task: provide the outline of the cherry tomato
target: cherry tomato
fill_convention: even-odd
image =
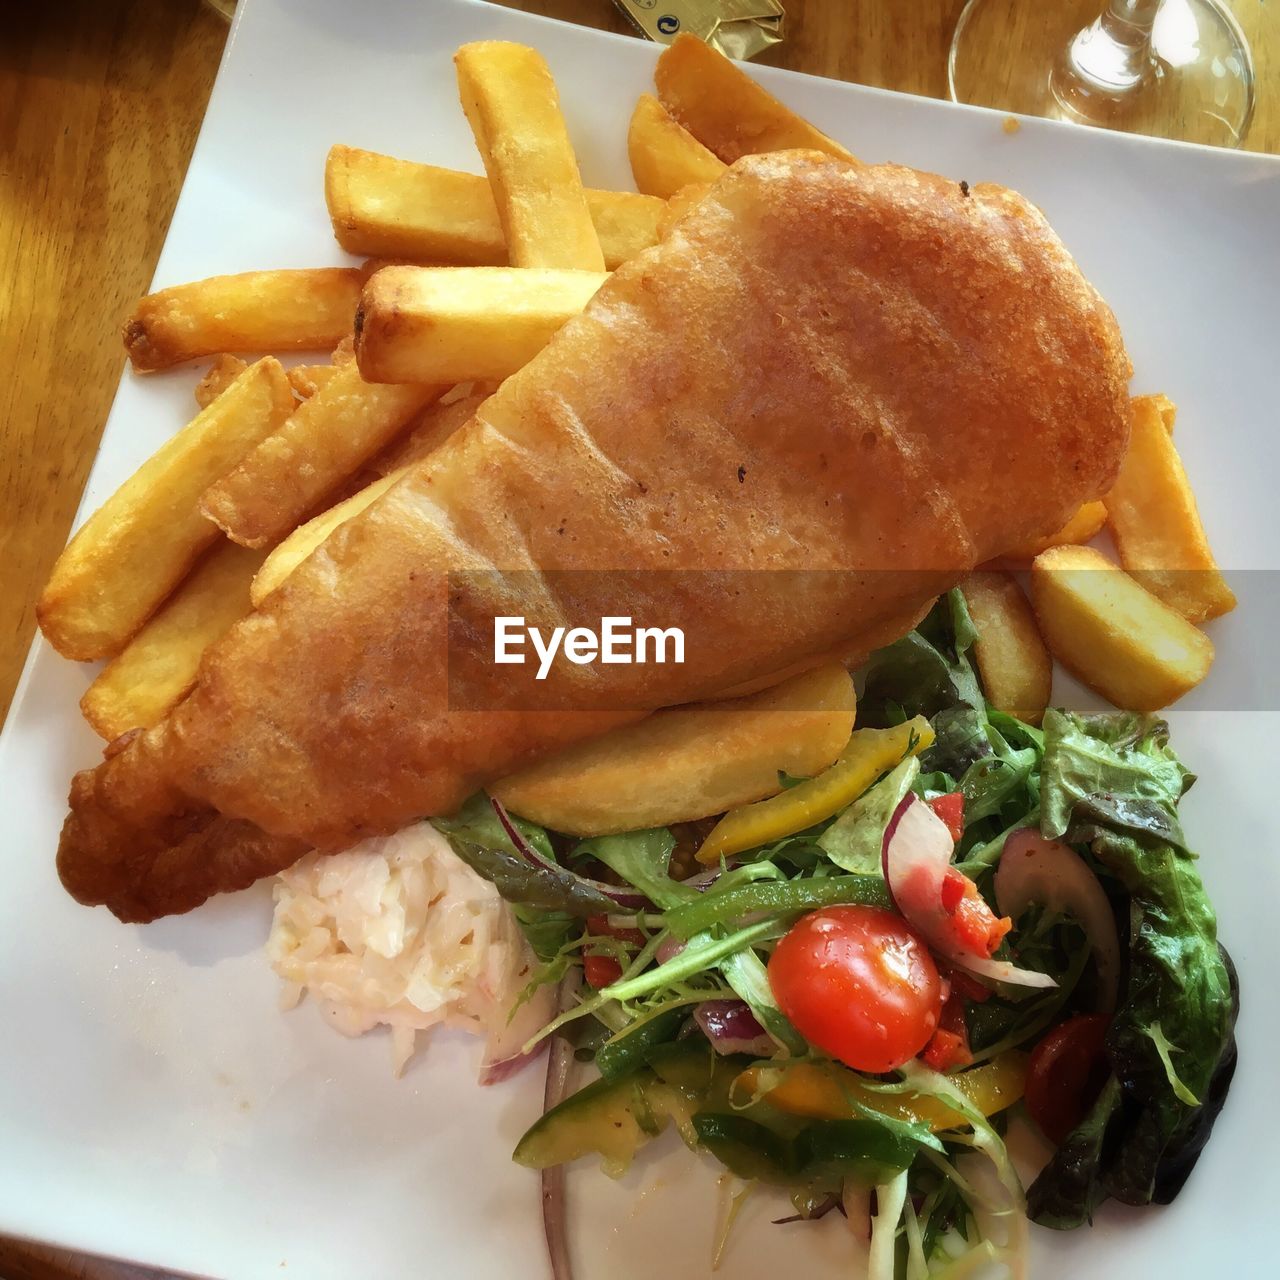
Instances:
[[[953,867],[947,869],[941,887],[942,907],[950,918],[950,931],[964,950],[984,958],[991,956],[999,946],[1002,939],[1013,928],[1010,917],[997,918],[979,893],[974,882]]]
[[[969,1065],[973,1061],[969,1043],[964,997],[952,976],[951,982],[952,990],[945,1000],[941,1012],[937,1029],[921,1056],[922,1061],[933,1070],[944,1073]]]
[[[922,1061],[933,1070],[944,1074],[952,1070],[969,1064],[972,1060],[966,1037],[958,1032],[940,1028],[934,1034],[921,1056]]]
[[[962,792],[952,792],[927,801],[934,812],[947,828],[953,840],[958,842],[963,834],[964,829],[963,806],[964,802]]]
[[[606,987],[619,980],[623,970],[618,960],[611,955],[593,954],[588,950],[582,957],[584,979],[594,990]],[[606,936],[629,942],[639,947],[645,942],[644,934],[636,929],[612,926],[605,915],[587,917],[587,933],[596,936]]]
[[[594,989],[600,989],[611,985],[622,977],[622,969],[617,959],[611,956],[586,953],[582,956],[583,972],[586,983]]]
[[[938,1024],[943,986],[927,946],[898,915],[880,908],[848,905],[817,910],[798,921],[777,945],[768,967],[769,983],[781,1009],[805,1038],[849,1067],[872,1073],[883,1073],[902,1065],[925,1048]]]
[[[1030,1055],[1024,1096],[1029,1113],[1050,1140],[1058,1146],[1083,1119],[1105,1084],[1109,1068],[1104,1052],[1104,1040],[1110,1019],[1102,1015],[1077,1015],[1056,1026],[1042,1038]]]

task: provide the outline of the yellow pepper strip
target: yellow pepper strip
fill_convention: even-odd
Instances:
[[[878,778],[909,754],[919,754],[934,741],[934,733],[926,718],[920,716],[888,729],[859,729],[852,734],[848,744],[834,764],[816,776],[764,800],[729,811],[711,831],[696,855],[701,864],[715,865],[722,857],[778,840],[834,815],[864,793]]]
[[[837,1064],[801,1063],[782,1069],[780,1082],[763,1096],[772,1105],[790,1114],[821,1119],[848,1119],[856,1116],[851,1100],[901,1121],[927,1123],[932,1130],[941,1131],[967,1125],[962,1115],[937,1097],[909,1093],[893,1094],[874,1092],[863,1087],[856,1074]],[[1023,1094],[1028,1058],[1024,1052],[1009,1050],[984,1065],[947,1076],[948,1082],[983,1114],[989,1116],[1012,1106]],[[745,1098],[755,1095],[761,1072],[769,1068],[750,1067],[734,1080],[732,1096]]]

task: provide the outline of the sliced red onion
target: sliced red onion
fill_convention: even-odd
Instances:
[[[845,1181],[841,1203],[841,1207],[851,1232],[864,1248],[870,1241],[872,1228],[874,1189],[859,1184],[856,1179],[850,1178]]]
[[[1035,970],[1021,968],[1007,961],[974,957],[970,953],[962,956],[949,956],[951,963],[975,977],[1009,985],[1040,989],[1057,988],[1058,982],[1050,976]]]
[[[478,1076],[478,1083],[482,1086],[489,1086],[505,1082],[539,1057],[546,1047],[541,1041],[535,1048],[526,1053],[519,1054],[493,1062],[482,1062]]]
[[[1032,827],[1013,831],[1006,840],[994,881],[995,896],[1001,912],[1016,919],[1031,904],[1039,904],[1057,913],[1071,916],[1081,925],[1089,941],[1099,980],[1099,1012],[1112,1012],[1116,1006],[1121,970],[1121,950],[1112,907],[1098,878],[1079,855],[1062,841],[1047,839]]]
[[[490,1085],[505,1081],[539,1056],[547,1048],[544,1040],[526,1054],[522,1048],[536,1033],[556,1016],[557,988],[550,985],[543,985],[515,1011],[513,1016],[491,1032],[487,1040],[479,1074],[479,1084]]]
[[[917,798],[914,793],[909,792],[898,804],[888,822],[882,841],[882,870],[890,898],[894,906],[901,913],[902,909],[894,896],[893,882],[889,875],[889,850],[902,819],[911,807],[913,801]],[[952,850],[947,852],[947,861],[950,861]]]
[[[946,827],[929,806],[910,792],[897,806],[886,828],[882,844],[882,870],[894,907],[931,941],[948,917],[943,907],[943,887],[954,849],[954,843]]]
[[[695,1009],[693,1017],[719,1055],[727,1055],[743,1053],[759,1057],[772,1056],[776,1047],[745,1002],[735,999],[702,1001]]]
[[[882,846],[882,869],[891,897],[897,909],[935,951],[957,967],[988,980],[1034,988],[1050,988],[1058,985],[1051,976],[975,954],[960,943],[955,935],[952,918],[943,905],[943,886],[950,868],[955,844],[946,826],[927,803],[911,792],[899,804],[888,824]]]
[[[541,1174],[541,1195],[544,1231],[553,1280],[573,1280],[568,1244],[565,1181],[565,1166],[560,1164],[544,1169]],[[551,1036],[543,1108],[544,1115],[563,1101],[567,1094],[569,1072],[574,1059],[573,1044],[562,1031]],[[573,1005],[582,980],[581,969],[574,965],[559,985],[556,1006],[558,1012],[564,1012]]]
[[[723,873],[723,869],[719,866],[699,873],[683,881],[686,886],[691,887],[700,892],[704,892],[714,884]]]
[[[610,884],[583,876],[541,854],[525,839],[513,822],[502,803],[494,797],[490,797],[490,803],[504,830],[517,852],[533,865],[560,875],[570,876],[623,907],[635,910],[645,910],[653,907],[648,898],[633,889]]]
[[[676,937],[672,936],[665,939],[657,947],[654,958],[658,965],[664,964],[678,955],[686,948],[687,943]]]

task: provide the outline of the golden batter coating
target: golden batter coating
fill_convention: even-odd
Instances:
[[[361,515],[338,530],[279,589],[207,654],[196,689],[163,722],[75,781],[58,859],[63,882],[76,897],[136,921],[181,910],[287,866],[308,846],[332,850],[420,817],[448,813],[476,788],[554,750],[653,709],[760,683],[903,625],[974,566],[1061,524],[1080,504],[1108,490],[1127,442],[1129,365],[1113,318],[1036,209],[1014,193],[892,167],[857,167],[810,152],[743,158],[655,248],[624,265],[530,365],[505,383],[468,424]],[[536,688],[531,669],[491,664],[493,614],[522,614],[539,627],[621,613],[687,634],[684,665],[582,666],[562,663]]]

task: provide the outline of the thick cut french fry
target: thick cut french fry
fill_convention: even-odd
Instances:
[[[1110,527],[1122,565],[1138,582],[1193,623],[1226,614],[1236,606],[1236,597],[1224,580],[1210,550],[1191,487],[1164,420],[1161,405],[1155,397],[1142,397],[1132,400],[1133,413],[1130,442],[1119,476],[1105,500]]]
[[[424,408],[410,427],[369,461],[367,469],[371,472],[383,476],[406,467],[431,453],[456,431],[468,423],[494,389],[491,384],[476,384],[483,387],[454,399],[445,398]]]
[[[297,409],[279,431],[263,440],[236,468],[206,489],[199,507],[211,522],[244,546],[262,548],[280,540],[394,436],[424,404],[437,399],[446,387],[374,385],[363,381],[355,364],[345,364],[320,390]]]
[[[1167,396],[1161,392],[1151,396],[1139,398],[1151,401],[1158,412],[1164,426],[1171,436],[1174,431],[1178,406]]]
[[[678,122],[654,96],[645,93],[639,98],[631,119],[628,134],[628,154],[636,186],[642,193],[667,199],[688,185],[714,182],[725,171],[726,165]]]
[[[298,527],[268,555],[253,579],[249,594],[254,607],[259,606],[334,530],[362,511],[391,487],[403,473],[403,468],[377,479],[347,498]]]
[[[1033,611],[1014,578],[1004,572],[982,571],[971,574],[962,585],[962,592],[978,634],[974,653],[987,698],[995,707],[1030,723],[1038,725],[1050,700],[1052,684],[1052,660],[1039,631]]]
[[[298,365],[288,371],[289,382],[296,396],[301,400],[309,399],[313,395],[333,377],[340,366],[333,364]]]
[[[682,188],[669,199],[665,207],[665,211],[659,225],[659,238],[665,239],[672,226],[704,198],[712,188],[710,183],[695,183]]]
[[[165,289],[143,298],[123,329],[124,343],[135,371],[155,371],[198,357],[220,352],[322,350],[330,347],[349,331],[360,288],[360,271],[348,267],[292,270],[269,270],[214,277]]]
[[[798,148],[820,151],[844,160],[855,161],[851,153],[783,105],[729,59],[694,36],[682,33],[657,59],[655,81],[661,103],[676,120],[727,165],[746,155]]]
[[[1215,650],[1209,638],[1092,547],[1059,546],[1042,553],[1031,566],[1031,598],[1040,630],[1052,654],[1085,683],[1119,707],[1136,711],[1155,711],[1175,701],[1204,679],[1211,665]]]
[[[356,354],[362,377],[378,383],[454,383],[471,380],[500,381],[521,368],[543,348],[568,319],[580,312],[607,277],[606,273],[551,269],[500,267],[394,267],[378,272],[365,287],[356,320]]]
[[[270,555],[253,583],[252,597],[255,608],[340,525],[344,524],[387,490],[414,463],[440,447],[457,429],[471,421],[476,411],[494,392],[491,384],[453,398],[459,388],[422,409],[409,427],[365,464],[365,474],[374,476],[347,498],[295,529]]]
[[[604,261],[551,72],[542,56],[530,47],[508,42],[485,41],[462,45],[454,55],[460,99],[488,174],[512,266],[603,271]]]
[[[284,369],[270,356],[249,367],[213,403],[159,449],[84,524],[57,561],[36,609],[40,625],[53,647],[68,658],[85,661],[116,655],[177,585],[218,533],[199,513],[200,496],[262,441],[283,425],[296,405]]]
[[[491,786],[488,790],[513,812],[566,833],[588,836],[659,826],[706,817],[779,792],[779,770],[797,776],[812,776],[831,764],[849,741],[855,714],[854,689],[847,670],[832,663],[759,693],[731,701],[659,711],[648,719],[577,746]]]
[[[109,742],[133,728],[148,728],[160,721],[194,684],[203,651],[251,610],[250,583],[263,562],[264,555],[221,539],[126,646],[101,672],[83,696],[80,705],[86,721]]]
[[[657,243],[659,222],[666,207],[664,200],[637,193],[588,190],[587,200],[601,245],[606,269],[612,270]]]
[[[509,261],[506,243],[489,182],[485,177],[403,160],[337,144],[328,153],[325,175],[326,201],[337,242],[348,252],[428,264],[507,265]],[[657,242],[659,221],[666,205],[660,199],[635,193],[587,190],[586,197],[607,269],[612,269]]]
[[[233,354],[223,353],[217,356],[194,389],[194,397],[200,409],[207,408],[247,367],[247,362]]]
[[[1100,501],[1092,501],[1083,504],[1060,529],[1049,535],[1007,552],[1004,558],[1009,561],[1024,563],[1033,559],[1042,552],[1052,547],[1062,545],[1079,545],[1087,542],[1097,535],[1106,523],[1107,513],[1104,503]]]

